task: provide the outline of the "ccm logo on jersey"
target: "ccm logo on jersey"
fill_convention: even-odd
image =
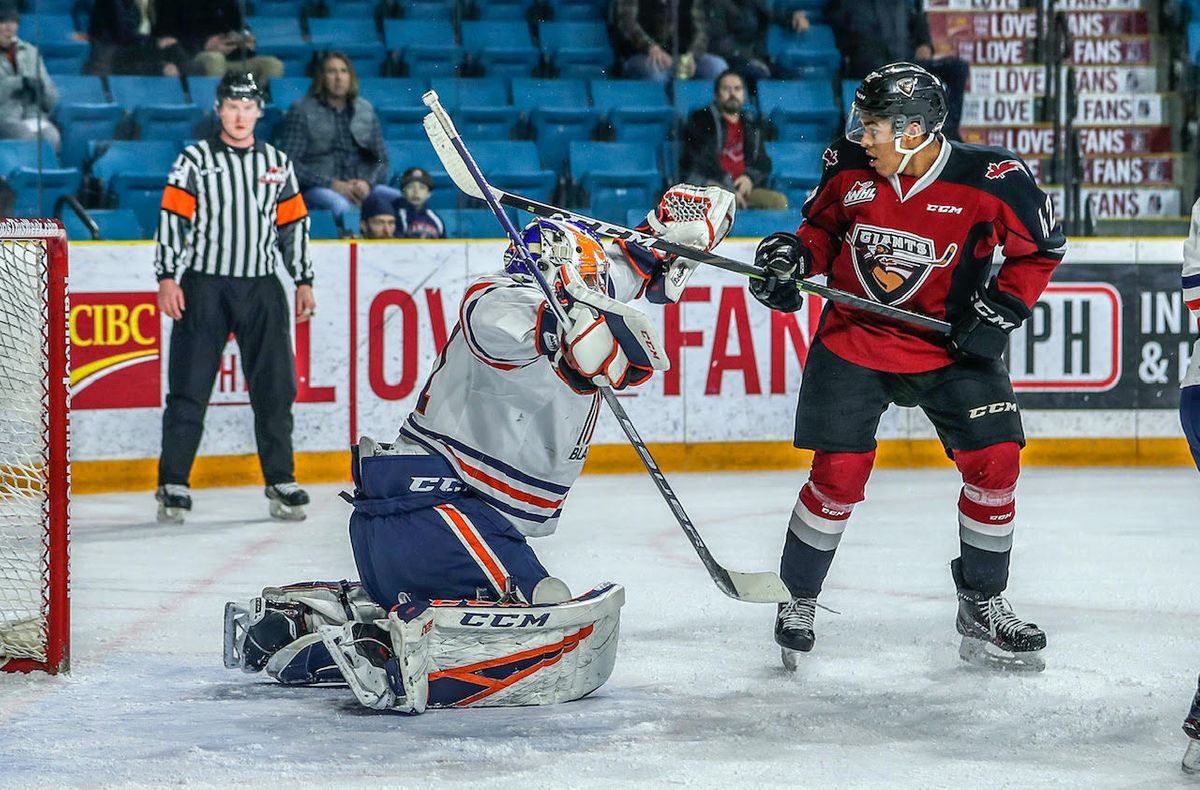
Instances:
[[[541,627],[546,625],[550,616],[548,612],[538,616],[530,614],[468,612],[463,615],[459,625],[471,627],[516,628]]]
[[[437,492],[450,493],[462,490],[466,487],[460,480],[452,477],[413,477],[410,482],[409,491],[417,493],[428,493]]]
[[[999,402],[973,408],[968,411],[969,419],[975,419],[987,415],[1004,413],[1009,412],[1015,412],[1018,410],[1016,402]]]
[[[1002,161],[998,163],[988,163],[985,178],[991,180],[996,180],[1004,178],[1008,173],[1024,169],[1022,163],[1016,160],[1011,159]]]
[[[963,208],[958,206],[930,204],[927,204],[927,211],[935,213],[946,214],[963,214]]]
[[[844,197],[843,204],[847,207],[853,205],[871,202],[876,198],[877,192],[876,183],[869,181],[856,181]]]

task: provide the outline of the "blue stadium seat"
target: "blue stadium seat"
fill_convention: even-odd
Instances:
[[[332,212],[328,210],[312,210],[309,214],[310,219],[309,238],[315,240],[335,240],[340,238],[340,232]]]
[[[515,192],[540,201],[549,201],[558,177],[552,170],[540,168],[537,148],[532,141],[509,141],[485,141],[471,144],[471,153],[489,182],[505,190]]]
[[[20,29],[21,37],[36,45],[48,71],[53,75],[62,74],[79,74],[88,55],[90,48],[85,36],[78,30],[75,20],[69,12],[57,13],[47,13],[43,7],[41,15],[28,15]]]
[[[384,24],[384,38],[387,48],[397,60],[403,63],[409,77],[453,77],[462,59],[462,48],[456,43],[453,27],[449,19],[436,20],[432,19],[385,19]]]
[[[575,182],[588,196],[588,204],[592,215],[602,218],[623,218],[630,207],[649,207],[662,186],[662,177],[657,164],[656,144],[650,143],[601,142],[572,141],[569,145],[570,173]]]
[[[302,76],[313,59],[313,46],[304,41],[297,8],[295,13],[263,16],[247,20],[256,38],[256,47],[259,54],[275,56],[283,62],[286,74],[294,76]]]
[[[131,209],[92,209],[87,212],[100,229],[100,240],[139,240],[145,238],[144,230],[140,227],[137,217]],[[68,210],[61,217],[67,232],[68,241],[89,241],[94,239],[87,227],[74,211]]]
[[[451,238],[507,238],[506,234],[502,226],[490,209],[484,208],[466,208],[464,209],[454,209],[438,212],[446,227],[446,237]],[[518,229],[523,226],[517,224],[514,211],[508,210],[509,215]]]
[[[304,77],[281,77],[273,79],[270,83],[269,90],[271,99],[270,104],[285,112],[296,102],[305,97],[312,83],[311,79]]]
[[[772,158],[771,187],[788,195],[789,206],[800,207],[809,191],[820,182],[823,165],[822,155],[826,145],[822,142],[769,142],[765,144],[767,154]]]
[[[617,141],[665,139],[673,123],[673,111],[668,103],[663,86],[651,80],[619,80],[597,79],[590,82],[594,112],[613,127]]]
[[[688,80],[673,82],[674,99],[673,103],[677,114],[684,122],[690,114],[696,110],[711,104],[714,100],[713,86],[711,82],[702,80]]]
[[[756,238],[760,239],[772,233],[780,231],[794,232],[802,219],[799,203],[796,208],[783,210],[762,210],[744,209],[737,212],[734,226],[731,235],[733,237]]]
[[[341,216],[340,225],[343,237],[357,236],[360,234],[361,222],[361,210],[358,206],[344,210]]]
[[[487,20],[525,20],[530,8],[534,4],[534,0],[472,0],[471,5],[471,14],[476,18]]]
[[[100,77],[96,76],[64,75],[53,78],[61,97],[51,116],[62,132],[61,162],[72,167],[80,167],[85,159],[88,141],[95,139],[112,139],[118,126],[125,114],[125,109],[109,100]]]
[[[758,100],[762,117],[771,119],[781,139],[790,139],[796,125],[816,126],[823,125],[831,130],[838,120],[838,112],[831,84],[827,79],[810,80],[761,80],[758,85]]]
[[[385,139],[426,139],[421,120],[428,111],[420,98],[428,88],[426,80],[418,78],[376,78],[360,79],[360,94],[372,104],[382,126]]]
[[[502,21],[481,20],[463,22],[462,27],[462,42],[468,58],[492,76],[529,76],[540,61],[540,54],[533,44],[528,25],[523,21]]]
[[[345,20],[350,19],[373,19],[376,7],[380,4],[372,0],[336,0],[336,2],[327,2],[323,4],[329,18]],[[316,20],[310,19],[310,33],[311,31],[311,22]]]
[[[1193,63],[1200,62],[1200,22],[1190,22],[1187,27],[1187,46],[1189,58]]]
[[[551,5],[554,21],[592,21],[605,19],[611,0],[555,0]]]
[[[53,147],[48,141],[24,140],[0,140],[0,175],[16,193],[13,215],[19,217],[49,216],[54,209],[58,197],[78,192],[82,176],[78,168],[61,168]],[[41,169],[38,168],[40,147]]]
[[[446,172],[428,140],[390,140],[386,143],[390,168],[392,173],[390,184],[396,188],[400,187],[399,178],[408,167],[419,166],[426,170],[434,180],[434,188],[428,203],[430,207],[438,210],[456,207],[460,193]]]
[[[147,236],[152,236],[158,224],[158,212],[168,173],[182,146],[176,141],[142,141],[118,140],[101,146],[99,154],[91,164],[90,174],[99,181],[105,203],[113,207],[132,209]]]
[[[293,19],[298,19],[303,0],[253,0],[253,16],[250,20],[252,23],[258,20],[254,17],[289,17]]]
[[[137,127],[139,139],[178,140],[192,137],[198,124],[204,116],[204,111],[185,97],[181,81],[175,77],[131,76],[109,76],[108,85],[115,103],[125,106]]]
[[[841,115],[844,119],[849,112],[854,100],[854,96],[860,81],[852,79],[845,79],[841,81]]]
[[[409,20],[420,19],[430,19],[444,21],[451,21],[454,15],[457,4],[455,0],[400,0],[400,5],[404,18]]]
[[[593,21],[557,22],[544,22],[539,27],[539,39],[542,52],[562,78],[603,76],[615,60],[608,38],[607,28],[601,19]]]
[[[788,28],[773,25],[768,32],[768,52],[773,61],[782,68],[795,71],[806,76],[820,76],[831,77],[841,64],[841,55],[835,45],[832,30],[828,25],[813,24],[803,33],[797,33]]]
[[[379,38],[379,34],[370,12],[365,18],[314,18],[309,20],[310,42],[315,49],[341,51],[350,58],[359,77],[379,77],[387,53]]]
[[[486,77],[476,79],[434,78],[431,82],[431,87],[438,95],[443,106],[453,114],[455,125],[466,140],[507,139],[511,137],[517,118],[517,112],[510,102],[508,80],[502,77]]]
[[[586,84],[580,79],[545,80],[515,77],[512,83],[513,105],[526,119],[534,131],[543,165],[556,171],[562,171],[566,165],[568,141],[588,139],[596,124],[596,118],[589,104]]]

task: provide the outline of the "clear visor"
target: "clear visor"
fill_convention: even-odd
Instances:
[[[869,146],[896,140],[903,136],[914,138],[919,137],[927,133],[923,119],[919,117],[913,118],[904,115],[890,116],[878,116],[860,110],[855,102],[848,115],[845,127],[845,137],[852,142]]]

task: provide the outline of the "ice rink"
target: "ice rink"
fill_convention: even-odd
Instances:
[[[1195,629],[1200,545],[1200,480],[1193,469],[1028,469],[1022,476],[1010,598],[1017,613],[1048,631],[1047,670],[1039,675],[995,675],[967,668],[957,656],[953,588],[947,564],[957,551],[956,471],[876,471],[843,541],[821,602],[842,613],[817,612],[817,645],[796,675],[784,674],[771,635],[774,607],[739,603],[719,594],[646,476],[585,476],[571,494],[557,535],[534,542],[546,566],[579,592],[604,579],[627,586],[619,660],[611,680],[589,699],[542,708],[432,711],[414,718],[366,711],[345,688],[295,689],[221,666],[221,612],[225,600],[249,598],[268,584],[355,576],[345,529],[350,508],[335,496],[341,485],[314,486],[309,519],[301,525],[269,521],[260,488],[198,490],[193,517],[182,527],[159,526],[150,493],[76,497],[73,508],[73,668],[69,677],[0,676],[0,786],[7,788],[120,785],[486,787],[1169,787],[1189,785],[1178,766],[1186,741],[1179,728],[1200,671],[1200,636]],[[787,518],[803,473],[672,474],[671,479],[719,561],[736,570],[776,569]]]

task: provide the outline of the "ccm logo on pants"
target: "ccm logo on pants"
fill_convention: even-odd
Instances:
[[[975,419],[987,415],[1009,412],[1017,412],[1017,405],[1015,402],[999,402],[973,408],[968,411],[969,419]]]
[[[410,491],[418,493],[439,492],[450,493],[462,490],[466,487],[459,479],[451,477],[418,477],[411,478]]]

